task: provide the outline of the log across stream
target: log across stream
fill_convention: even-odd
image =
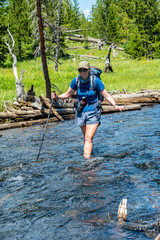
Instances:
[[[27,127],[35,124],[40,123],[44,124],[45,123],[49,113],[49,108],[50,104],[45,103],[45,108],[41,109],[41,105],[38,110],[38,107],[34,108],[29,107],[16,109],[9,107],[6,110],[6,112],[0,112],[0,130],[3,130],[12,128]],[[114,94],[113,96],[117,104],[125,106],[125,111],[141,110],[142,107],[149,106],[155,104],[160,104],[160,90],[158,91],[149,90],[145,90],[137,93],[127,94]],[[50,122],[57,121],[72,119],[74,118],[74,107],[73,109],[74,102],[73,98],[68,100],[60,101],[54,103],[50,118]],[[102,104],[102,114],[107,114],[112,113],[117,111],[105,100]]]

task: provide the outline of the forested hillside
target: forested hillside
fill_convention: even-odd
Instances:
[[[124,51],[134,58],[139,58],[143,57],[148,58],[160,58],[160,0],[97,0],[96,4],[92,6],[92,11],[87,19],[80,10],[78,0],[71,1],[69,0],[41,0],[41,4],[44,32],[47,55],[55,61],[57,46],[59,50],[59,57],[63,57],[66,52],[67,45],[65,39],[68,30],[83,29],[81,33],[86,39],[88,36],[102,39],[107,44],[114,43],[121,47],[123,47]],[[9,42],[9,36],[7,31],[8,27],[15,40],[15,45],[14,52],[19,61],[31,59],[36,56],[40,56],[40,44],[37,21],[36,0],[0,0],[0,66],[3,67],[10,65],[10,57],[5,42]]]

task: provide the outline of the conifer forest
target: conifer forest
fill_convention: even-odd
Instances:
[[[107,44],[115,44],[123,48],[125,52],[133,58],[142,58],[142,57],[150,59],[160,58],[160,0],[97,0],[95,5],[92,5],[92,10],[87,18],[85,17],[84,13],[80,11],[78,0],[42,0],[40,1],[46,52],[49,57],[56,60],[57,53],[60,58],[65,54],[66,46],[65,38],[71,30],[82,29],[81,34],[85,37],[91,37],[101,39]],[[0,66],[5,68],[9,53],[6,44],[9,40],[7,29],[10,31],[16,43],[14,50],[14,52],[18,59],[18,61],[28,60],[40,55],[41,51],[40,46],[40,38],[37,20],[37,10],[36,6],[38,1],[34,0],[0,0]]]

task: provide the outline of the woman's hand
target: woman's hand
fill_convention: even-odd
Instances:
[[[54,92],[53,90],[53,94],[52,92],[51,97],[53,101],[57,101],[58,100],[58,96],[55,90]]]
[[[125,107],[123,106],[114,105],[114,108],[117,110],[121,111],[125,110]]]

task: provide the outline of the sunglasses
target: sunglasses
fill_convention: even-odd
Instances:
[[[77,70],[80,72],[87,72],[88,70],[89,69],[81,68]]]

